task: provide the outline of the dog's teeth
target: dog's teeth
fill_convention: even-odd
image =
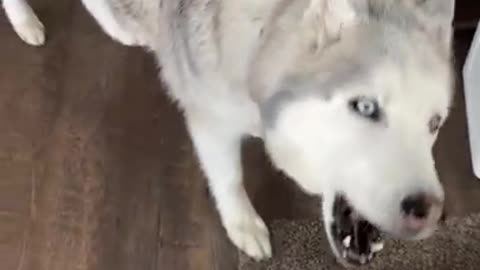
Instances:
[[[367,257],[363,255],[363,256],[360,257],[360,264],[364,265],[365,264],[367,263]]]
[[[349,235],[350,236],[345,237],[342,242],[344,246],[345,247],[349,248],[351,243],[351,238],[353,238]]]
[[[371,251],[374,253],[376,253],[380,251],[384,248],[384,243],[382,242],[375,242],[377,243],[372,243],[371,246]]]
[[[343,258],[347,258],[347,250],[343,250],[342,255]]]

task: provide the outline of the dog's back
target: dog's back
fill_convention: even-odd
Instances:
[[[182,103],[188,104],[199,98],[200,92],[210,92],[214,94],[219,91],[222,96],[225,92],[239,91],[247,92],[246,82],[248,70],[254,50],[259,44],[263,27],[281,1],[277,0],[259,1],[252,0],[242,1],[199,0],[185,1],[141,0],[124,0],[114,1],[108,0],[115,10],[116,14],[125,26],[140,34],[149,48],[156,56],[162,69],[163,78],[171,85],[170,90],[175,98],[180,99]],[[309,1],[301,0],[304,4]]]

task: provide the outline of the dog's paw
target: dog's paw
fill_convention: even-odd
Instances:
[[[43,25],[36,15],[32,13],[23,20],[13,23],[13,27],[18,36],[25,42],[30,45],[35,46],[42,46],[45,42],[45,30]]]
[[[244,215],[244,216],[234,220],[224,222],[227,233],[233,243],[248,256],[258,261],[270,258],[272,255],[272,251],[268,229],[263,220],[256,214]]]

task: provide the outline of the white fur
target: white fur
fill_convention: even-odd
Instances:
[[[169,93],[183,111],[202,168],[207,178],[224,226],[232,242],[252,258],[263,259],[272,254],[267,226],[253,208],[244,188],[240,148],[243,137],[249,135],[262,137],[274,165],[286,173],[309,193],[323,196],[323,212],[328,238],[332,240],[329,224],[333,221],[333,201],[337,193],[344,194],[356,210],[381,229],[404,238],[424,238],[435,229],[441,205],[429,216],[424,229],[413,235],[405,233],[405,221],[399,208],[402,199],[417,192],[425,192],[442,202],[444,194],[436,173],[431,150],[437,135],[428,131],[428,122],[436,113],[446,120],[452,96],[450,49],[453,0],[302,0],[294,1],[272,0],[202,0],[180,1],[145,0],[83,0],[84,4],[109,35],[127,45],[142,44],[155,55],[162,69],[162,78],[170,85]],[[350,100],[358,95],[376,98],[385,117],[376,123],[353,113],[348,105]],[[275,101],[285,91],[287,99]],[[333,252],[339,257],[338,251],[332,244]]]

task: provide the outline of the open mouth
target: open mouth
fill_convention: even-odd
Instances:
[[[364,265],[372,261],[377,253],[383,249],[383,241],[380,230],[370,223],[356,212],[353,208],[343,196],[336,196],[333,208],[334,221],[331,225],[331,231],[334,244],[339,256],[340,262],[344,264],[357,266]]]

